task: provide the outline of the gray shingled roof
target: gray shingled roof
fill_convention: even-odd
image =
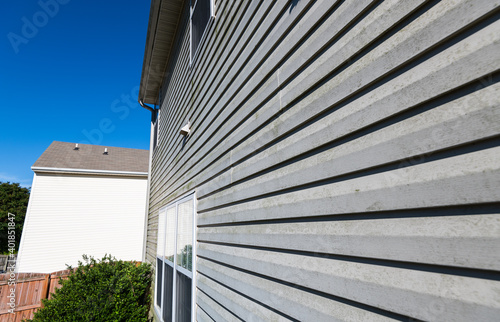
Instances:
[[[89,170],[93,170],[97,172],[107,171],[120,172],[128,172],[147,173],[149,162],[149,151],[147,150],[124,148],[83,144],[79,144],[79,149],[75,151],[75,143],[54,141],[44,152],[35,163],[32,168],[35,171],[52,169],[62,171],[62,169]],[[106,147],[109,154],[103,154]]]

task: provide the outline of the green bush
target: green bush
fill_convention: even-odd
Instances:
[[[50,300],[42,300],[44,307],[36,313],[32,321],[147,321],[148,312],[150,304],[150,298],[149,293],[151,281],[151,264],[118,261],[108,254],[99,260],[83,255],[85,263],[79,262],[78,266],[67,280],[59,280],[62,287],[55,292]]]

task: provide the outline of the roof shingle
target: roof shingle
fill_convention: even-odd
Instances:
[[[75,150],[75,143],[54,141],[44,152],[35,163],[32,168],[40,168],[67,169],[74,169],[121,172],[132,172],[147,173],[149,164],[149,150],[123,148],[84,144],[79,144],[79,148]],[[107,148],[108,154],[104,154],[105,148]]]

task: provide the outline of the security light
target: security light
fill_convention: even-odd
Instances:
[[[190,131],[190,123],[188,120],[188,122],[185,126],[181,128],[180,133],[181,135],[185,136],[189,135]]]

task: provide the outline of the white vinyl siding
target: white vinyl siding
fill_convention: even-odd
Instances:
[[[142,253],[147,182],[146,178],[127,178],[108,176],[70,175],[36,174],[32,189],[19,252],[18,272],[34,272],[47,273],[65,269],[67,264],[75,266],[84,254],[91,255],[100,258],[107,253],[123,260],[141,260]]]

